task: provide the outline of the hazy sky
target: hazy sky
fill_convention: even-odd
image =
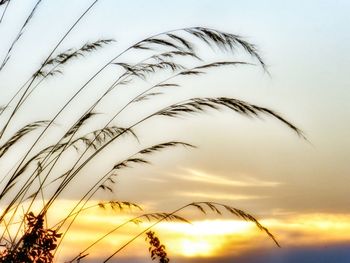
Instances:
[[[195,0],[177,1],[123,1],[101,0],[94,9],[79,24],[58,50],[62,50],[101,38],[114,38],[117,42],[104,50],[67,67],[65,77],[58,77],[48,83],[49,89],[40,89],[19,115],[18,123],[52,115],[63,101],[100,66],[126,47],[145,37],[167,30],[191,26],[205,26],[240,35],[257,45],[268,67],[270,75],[258,67],[242,67],[213,70],[203,77],[184,80],[179,97],[185,97],[189,94],[201,95],[228,96],[249,101],[275,110],[303,130],[308,140],[303,140],[278,121],[268,118],[256,119],[246,118],[227,111],[190,116],[176,120],[153,119],[136,129],[144,146],[173,139],[193,143],[199,149],[181,149],[169,150],[152,158],[153,166],[144,166],[126,170],[118,176],[114,198],[143,204],[150,209],[171,211],[188,202],[206,200],[226,203],[243,209],[262,219],[279,221],[270,224],[290,246],[283,251],[261,252],[266,246],[273,249],[273,244],[254,245],[255,252],[248,258],[243,254],[240,262],[317,262],[316,254],[324,253],[329,262],[347,262],[350,258],[349,252],[345,253],[344,248],[349,248],[350,238],[339,237],[329,249],[319,250],[326,242],[302,250],[287,240],[293,231],[311,241],[318,231],[288,230],[287,225],[299,225],[305,215],[311,223],[317,214],[326,221],[336,223],[340,217],[343,229],[349,229],[349,200],[350,112],[350,83],[349,78],[350,58],[349,1],[223,1]],[[10,97],[41,62],[68,27],[91,1],[74,0],[68,1],[43,0],[32,22],[16,47],[14,54],[4,71],[0,73],[1,104],[5,104]],[[0,55],[4,53],[35,1],[27,0],[20,5],[14,0],[0,29]],[[106,75],[95,82],[58,122],[63,127],[66,119],[82,105],[89,105],[93,98],[103,91],[100,87],[109,81],[115,69],[111,69]],[[210,59],[232,59],[231,54],[223,54],[216,50],[207,49],[203,54]],[[106,109],[123,102],[125,98],[121,95],[106,102]],[[100,171],[102,167],[95,165],[84,171],[89,176]],[[101,166],[115,157],[112,149],[104,159],[100,159]],[[120,58],[121,63],[138,55],[128,53]],[[64,198],[75,198],[80,193],[67,193]],[[345,256],[333,261],[334,253]],[[193,213],[193,218],[203,219],[202,215]],[[179,262],[206,262],[193,259]],[[109,198],[110,194],[102,194],[97,198]],[[227,259],[213,262],[231,262],[228,254]],[[300,244],[311,243],[300,238]],[[329,231],[333,231],[333,225],[329,222]],[[52,101],[57,102],[57,107],[52,106]],[[323,228],[322,235],[329,235]],[[298,257],[309,258],[303,261]],[[257,261],[262,258],[267,261]]]

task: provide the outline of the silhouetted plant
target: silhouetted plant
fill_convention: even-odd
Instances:
[[[148,231],[146,234],[146,241],[149,241],[149,246],[150,244],[149,250],[151,257],[152,260],[159,259],[159,263],[167,263],[170,261],[168,257],[167,258],[167,253],[165,249],[165,246],[162,244],[161,243],[158,237],[156,236],[154,231]]]
[[[1,262],[9,263],[14,262],[25,262],[44,263],[48,263],[53,261],[53,252],[57,246],[57,239],[61,237],[61,234],[58,234],[55,230],[49,229],[45,229],[44,224],[44,216],[42,215],[36,216],[30,212],[25,217],[25,230],[23,235],[20,239],[15,246],[9,247],[0,253],[0,258]]]
[[[168,90],[181,88],[180,79],[200,76],[215,68],[231,66],[252,65],[252,61],[236,60],[204,62],[197,51],[196,43],[200,42],[206,46],[233,53],[240,51],[251,56],[252,60],[266,70],[265,64],[254,45],[246,41],[240,36],[205,27],[190,27],[166,31],[141,40],[115,55],[86,81],[49,120],[38,120],[27,124],[17,130],[13,135],[9,135],[9,128],[24,104],[29,101],[34,91],[45,85],[45,80],[63,73],[64,68],[71,60],[80,58],[113,43],[113,39],[101,39],[84,45],[77,49],[71,49],[61,52],[56,52],[61,44],[74,28],[96,4],[97,0],[88,7],[57,43],[43,62],[5,105],[0,108],[0,115],[4,120],[0,132],[0,158],[6,156],[15,146],[34,133],[39,132],[37,136],[13,165],[13,169],[1,178],[0,200],[7,200],[0,216],[0,222],[4,229],[0,237],[0,241],[3,246],[0,257],[3,262],[52,262],[56,252],[75,221],[82,212],[93,207],[120,209],[126,207],[141,210],[140,206],[129,202],[113,201],[102,202],[92,206],[86,206],[98,191],[112,191],[116,176],[121,170],[134,165],[151,163],[148,157],[155,153],[169,148],[181,146],[192,149],[195,145],[180,141],[167,141],[148,146],[142,146],[131,155],[119,157],[104,175],[94,177],[94,183],[89,189],[81,189],[82,195],[75,205],[59,222],[52,226],[46,219],[48,213],[67,187],[71,185],[86,165],[90,163],[110,145],[123,137],[130,137],[141,141],[134,129],[150,119],[158,117],[173,118],[188,114],[201,113],[211,110],[220,110],[224,108],[248,117],[256,117],[265,115],[275,118],[302,137],[303,133],[293,124],[272,110],[234,98],[220,97],[193,97],[158,107],[155,103],[153,111],[135,120],[130,117],[131,123],[125,126],[114,123],[126,109],[167,94]],[[211,202],[194,202],[168,213],[147,213],[134,217],[104,234],[69,262],[78,262],[87,257],[89,249],[108,236],[129,223],[139,223],[146,219],[153,223],[115,251],[104,262],[109,260],[137,238],[146,234],[150,244],[151,258],[164,262],[169,261],[163,247],[151,229],[164,220],[178,220],[182,222],[189,222],[177,213],[187,208],[194,208],[204,213],[209,210],[221,216],[221,209],[239,218],[252,222],[278,245],[274,236],[251,215],[239,209],[223,204]],[[64,130],[63,134],[49,145],[42,144],[49,130],[55,128],[54,123],[92,81],[108,67],[116,67],[120,71],[112,84],[79,116],[71,126]],[[102,127],[97,128],[93,125],[97,107],[101,105],[106,98],[123,86],[133,87],[140,79],[149,85],[123,104]],[[38,0],[5,55],[0,69],[3,73],[16,45],[20,40],[42,0]],[[121,56],[129,52],[141,52],[141,59],[135,63],[120,61]],[[57,167],[64,167],[64,156],[74,150],[76,158],[64,172],[57,172]],[[158,73],[168,74],[164,78],[155,82],[150,79]],[[40,211],[33,215],[34,203],[39,200]],[[8,6],[10,1],[0,0],[0,6]],[[25,218],[14,226],[14,222],[19,217]],[[53,192],[46,191],[50,187],[54,187]],[[181,62],[181,58],[186,59],[187,63]]]

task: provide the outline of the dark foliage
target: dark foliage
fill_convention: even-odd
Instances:
[[[168,257],[166,252],[165,247],[160,241],[153,231],[148,231],[146,234],[146,242],[148,239],[149,243],[149,251],[151,255],[151,259],[154,260],[158,259],[159,261],[159,263],[167,263],[170,261]]]
[[[33,213],[30,213],[25,216],[25,228],[26,226],[25,232],[16,246],[7,248],[0,253],[0,261],[6,263],[32,262],[33,263],[49,263],[53,261],[53,252],[57,246],[57,239],[62,236],[53,229],[46,229],[44,226],[44,216],[42,215],[35,216]]]

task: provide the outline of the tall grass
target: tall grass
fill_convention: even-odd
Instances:
[[[152,145],[144,145],[136,130],[142,129],[143,125],[151,119],[177,118],[183,116],[215,110],[226,109],[247,117],[257,117],[265,115],[276,119],[303,138],[303,133],[294,125],[273,110],[234,98],[222,97],[190,97],[170,102],[171,92],[182,88],[182,80],[187,79],[194,82],[198,78],[216,68],[258,65],[266,72],[266,66],[256,47],[239,36],[204,27],[189,27],[161,32],[140,40],[113,56],[86,80],[55,114],[48,120],[38,120],[25,124],[12,134],[12,127],[18,115],[26,104],[31,103],[32,95],[38,88],[45,89],[50,78],[57,77],[65,78],[64,71],[68,63],[75,59],[80,59],[115,43],[113,39],[101,39],[64,51],[58,51],[66,38],[94,7],[98,0],[87,7],[51,50],[39,68],[35,70],[29,79],[15,91],[13,96],[1,108],[0,114],[2,118],[0,156],[2,162],[12,152],[20,151],[7,173],[1,175],[0,199],[2,208],[0,218],[2,232],[0,240],[1,248],[0,257],[3,262],[54,262],[57,250],[64,242],[65,238],[82,212],[94,207],[88,205],[99,191],[113,192],[113,186],[116,182],[116,176],[123,169],[135,165],[149,164],[151,155],[169,148],[178,147],[195,148],[192,144],[181,141],[156,142]],[[90,249],[102,240],[127,224],[148,220],[153,223],[105,258],[104,263],[108,261],[141,235],[146,235],[150,243],[151,258],[168,263],[167,255],[154,232],[150,231],[154,226],[165,220],[175,220],[189,222],[179,214],[183,210],[192,208],[204,213],[211,211],[219,215],[224,211],[237,217],[252,222],[278,245],[274,236],[251,215],[240,209],[224,204],[212,202],[193,202],[167,213],[144,213],[138,204],[115,200],[110,200],[95,206],[118,208],[129,207],[138,210],[142,213],[100,236],[96,241],[72,258],[70,262],[81,261],[86,257]],[[67,189],[78,184],[83,170],[102,155],[111,155],[109,149],[118,142],[132,138],[138,141],[138,150],[126,156],[124,149],[113,153],[117,160],[102,175],[89,178],[93,183],[85,189],[80,189],[80,195],[73,208],[55,223],[50,222],[47,217]],[[118,72],[109,86],[101,87],[104,91],[86,109],[82,108],[80,117],[76,115],[73,123],[64,128],[54,125],[82,95],[85,90],[109,68]],[[0,71],[5,72],[5,65],[12,62],[11,55],[21,43],[21,35],[30,33],[25,30],[40,8],[41,0],[38,0],[5,54],[1,54],[2,60]],[[97,111],[110,97],[117,96],[122,97],[126,90],[133,90],[134,94],[122,101],[103,124],[96,122]],[[216,49],[220,52],[246,54],[243,59],[220,60],[207,62],[200,55],[198,51],[202,47]],[[0,7],[7,16],[11,16],[11,9],[6,9],[11,1],[0,1]],[[120,61],[129,54],[141,58],[136,62]],[[145,109],[141,116],[132,111],[141,107]],[[128,113],[126,125],[122,125],[122,115]],[[55,140],[51,141],[51,134],[58,130]],[[5,26],[6,20],[2,18],[0,26]]]

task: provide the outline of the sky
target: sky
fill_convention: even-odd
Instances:
[[[169,101],[194,96],[222,96],[233,97],[273,109],[302,130],[308,140],[302,139],[284,125],[270,117],[246,118],[226,110],[182,117],[178,119],[151,119],[135,130],[144,146],[171,140],[181,140],[196,145],[196,149],[180,148],[170,149],[149,158],[152,164],[124,170],[118,175],[113,194],[105,192],[98,193],[95,200],[127,200],[142,205],[146,211],[172,211],[192,201],[211,201],[223,203],[242,209],[252,214],[268,227],[281,243],[282,248],[277,248],[269,238],[252,224],[242,222],[227,213],[221,216],[211,214],[205,215],[192,208],[181,214],[194,220],[193,226],[182,223],[166,222],[155,229],[168,249],[174,262],[246,262],[251,263],[270,262],[275,263],[302,262],[350,262],[349,239],[350,218],[348,197],[350,142],[348,134],[350,127],[350,84],[348,71],[350,63],[349,1],[205,1],[126,1],[100,0],[58,48],[57,52],[102,38],[114,38],[116,43],[67,66],[64,74],[47,81],[46,86],[33,93],[31,101],[25,104],[9,130],[9,134],[25,123],[54,115],[67,98],[100,67],[116,54],[141,39],[168,30],[193,26],[204,26],[239,35],[257,46],[268,67],[268,74],[258,66],[244,66],[215,69],[200,77],[181,80],[182,88],[141,107],[125,111],[120,117],[120,122],[127,126],[130,116],[138,116]],[[15,47],[11,60],[0,74],[1,105],[6,104],[19,86],[33,73],[67,29],[92,1],[73,0],[68,2],[43,0],[26,31]],[[118,215],[96,209],[83,216],[59,253],[61,258],[70,258],[72,245],[75,252],[115,224],[115,218],[125,219],[128,215]],[[74,116],[87,108],[112,80],[118,69],[112,68],[105,71],[56,121],[59,130],[75,120]],[[139,143],[131,138],[117,144],[84,170],[81,176],[89,179],[78,181],[79,188],[87,187],[114,162],[117,154],[125,155],[135,152]],[[0,28],[0,60],[36,1],[28,0],[21,6],[14,0]],[[101,124],[134,93],[125,89],[104,102],[97,110],[104,113],[96,117],[97,126]],[[123,262],[150,262],[145,244],[142,237],[120,255]],[[139,230],[129,227],[116,237],[108,239],[90,257],[91,262],[97,261],[107,249],[111,250]],[[81,193],[73,184],[64,194],[52,216],[54,221]],[[209,61],[236,59],[236,55],[199,45],[202,56]],[[15,149],[0,164],[2,172],[7,169],[6,164],[16,159],[21,148]],[[118,62],[136,61],[140,53],[128,52],[119,58]],[[256,60],[237,54],[238,58],[257,64]],[[148,83],[138,81],[140,88],[147,87]]]

